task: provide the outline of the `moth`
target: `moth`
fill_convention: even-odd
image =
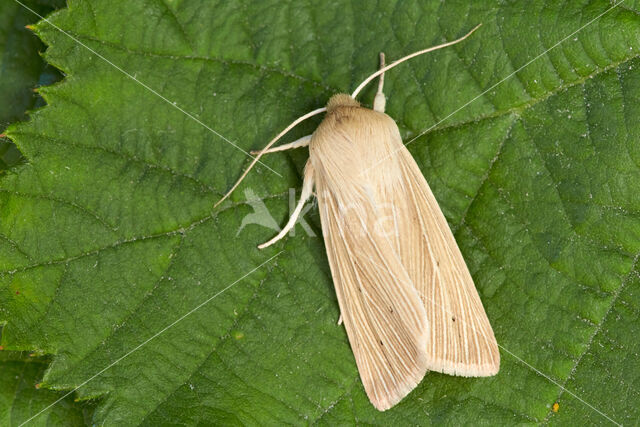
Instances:
[[[412,57],[461,42],[478,27],[461,38],[411,54],[387,66],[381,53],[381,68],[362,82],[352,94],[337,94],[330,98],[326,107],[315,110],[297,119],[260,151],[238,181],[216,206],[234,190],[263,154],[309,146],[309,159],[306,164],[300,199],[287,224],[273,239],[259,246],[264,248],[283,238],[294,225],[306,201],[315,189],[327,254],[341,313],[340,321],[344,324],[364,388],[372,404],[381,411],[391,408],[415,388],[429,370],[454,375],[475,377],[495,375],[499,369],[500,355],[493,331],[462,255],[435,198],[419,168],[402,141],[397,125],[384,111],[386,100],[383,89],[385,71]],[[291,143],[271,148],[276,141],[302,120],[325,111],[325,117],[314,133]],[[364,108],[354,99],[364,86],[379,76],[379,82],[372,109]]]

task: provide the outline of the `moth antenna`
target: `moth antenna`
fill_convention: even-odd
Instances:
[[[384,74],[383,72],[380,76],[378,86],[378,93],[382,93],[383,92],[384,80]],[[381,51],[379,55],[380,64],[380,68],[384,68],[386,64],[385,61],[385,54]]]
[[[479,28],[483,24],[479,24],[465,35],[455,40],[415,52],[397,60],[386,66],[381,68],[377,71],[365,79],[354,91],[351,96],[354,100],[356,97],[365,86],[378,76],[382,74],[386,71],[414,57],[436,50],[459,43],[468,37]]]
[[[260,151],[238,180],[228,192],[217,202],[213,206],[214,209],[224,201],[239,185],[267,150],[290,130],[298,124],[306,119],[326,111],[326,106],[312,111],[296,119],[273,139]]]

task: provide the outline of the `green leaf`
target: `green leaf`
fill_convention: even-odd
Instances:
[[[38,382],[44,373],[49,361],[45,358],[34,357],[20,352],[2,351],[0,355],[0,424],[5,426],[18,425],[32,416],[34,412],[53,403],[61,397],[62,393],[45,390],[39,390]],[[87,417],[82,408],[73,402],[73,398],[69,396],[54,406],[45,414],[35,420],[32,425],[53,425],[78,426],[86,424]],[[91,406],[85,404],[85,410],[91,410]]]
[[[18,119],[22,120],[26,118],[25,111],[41,105],[41,98],[33,92],[38,84],[47,84],[60,79],[59,73],[44,62],[39,53],[44,49],[43,43],[29,30],[24,26],[38,22],[38,17],[34,12],[42,15],[48,13],[56,6],[60,7],[60,1],[54,0],[25,0],[23,6],[14,1],[3,2],[0,6],[0,133],[4,130],[8,124]],[[13,143],[5,138],[0,138],[0,172],[17,164],[22,160],[22,156]]]
[[[39,84],[47,84],[60,79],[59,72],[46,64],[40,55],[45,45],[24,25],[36,23],[39,17],[16,2],[3,2],[0,7],[0,131],[4,130],[9,123],[17,119],[25,119],[25,110],[42,106],[42,99],[32,90]],[[46,390],[37,390],[36,385],[41,378],[49,361],[42,358],[35,358],[24,352],[0,351],[0,424],[7,425],[18,424],[31,416],[34,408],[40,408],[53,402],[64,394]],[[36,423],[53,425],[65,423],[66,425],[83,424],[83,415],[77,406],[72,406],[72,398],[68,398],[36,422]],[[0,172],[17,164],[24,159],[22,155],[11,141],[5,138],[0,138]],[[33,1],[25,0],[23,4],[40,14],[48,13],[55,6],[60,7],[59,1]]]
[[[64,82],[40,90],[49,106],[33,114],[30,122],[13,126],[7,132],[29,161],[0,180],[0,320],[6,321],[1,344],[9,350],[31,349],[54,356],[41,385],[56,390],[77,390],[78,399],[99,399],[92,424],[418,424],[533,423],[545,421],[586,424],[629,423],[640,417],[640,376],[634,327],[639,319],[637,255],[640,251],[640,59],[640,15],[628,5],[611,8],[610,2],[380,2],[215,2],[192,0],[162,2],[70,1],[51,21],[38,24],[37,32],[49,46],[45,58],[68,75]],[[334,92],[349,91],[376,68],[379,50],[390,59],[461,36],[481,21],[484,25],[464,43],[415,59],[386,74],[387,111],[398,123],[409,145],[448,219],[475,280],[502,350],[501,372],[493,378],[462,378],[430,373],[408,397],[390,411],[378,413],[366,399],[343,328],[336,325],[339,314],[322,240],[298,230],[269,251],[258,251],[255,246],[274,235],[270,228],[242,221],[254,211],[242,190],[251,189],[281,225],[287,219],[289,187],[298,188],[306,151],[266,156],[265,163],[283,177],[260,165],[228,202],[216,210],[211,207],[247,167],[249,159],[228,141],[248,150],[261,147],[294,118],[323,105]],[[318,120],[300,126],[289,138],[311,133]],[[306,219],[320,237],[318,213],[313,209]],[[361,97],[365,104],[372,102],[373,86]],[[283,249],[274,260],[250,272]]]

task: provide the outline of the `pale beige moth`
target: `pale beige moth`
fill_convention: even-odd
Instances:
[[[261,150],[239,180],[218,204],[234,190],[263,154],[309,146],[309,159],[306,164],[300,200],[286,226],[271,240],[258,247],[264,248],[284,237],[295,224],[306,200],[314,193],[317,198],[325,244],[341,315],[364,388],[372,404],[379,410],[390,409],[415,388],[429,370],[454,375],[474,377],[495,375],[499,369],[499,350],[493,331],[460,250],[430,188],[416,163],[402,142],[398,127],[392,118],[385,114],[385,98],[382,90],[385,71],[412,57],[460,42],[475,30],[460,39],[416,52],[385,67],[382,54],[380,70],[367,78],[351,95],[339,94],[332,96],[326,107],[315,110],[296,120]],[[289,144],[270,148],[282,135],[302,120],[323,112],[327,113],[314,133]],[[354,99],[362,88],[378,75],[380,79],[372,110],[362,106]]]

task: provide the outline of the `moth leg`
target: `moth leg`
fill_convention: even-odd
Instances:
[[[386,100],[385,96],[383,92],[384,78],[384,72],[379,77],[378,89],[374,99],[373,106],[374,111],[384,112],[385,110]],[[380,69],[385,68],[385,56],[383,52],[380,52]]]
[[[258,246],[259,249],[263,249],[275,243],[286,235],[295,225],[299,215],[303,208],[306,201],[312,193],[314,181],[313,178],[313,168],[310,160],[308,160],[305,167],[304,176],[300,199],[293,212],[289,220],[283,229],[272,239]]]
[[[311,140],[312,135],[307,135],[302,137],[295,141],[275,147],[269,149],[263,152],[264,154],[282,151],[301,147],[308,146]],[[249,153],[256,156],[258,154],[263,150],[254,150]]]
[[[342,316],[342,314],[340,314],[338,321],[338,323],[336,324],[341,325],[343,321]]]

